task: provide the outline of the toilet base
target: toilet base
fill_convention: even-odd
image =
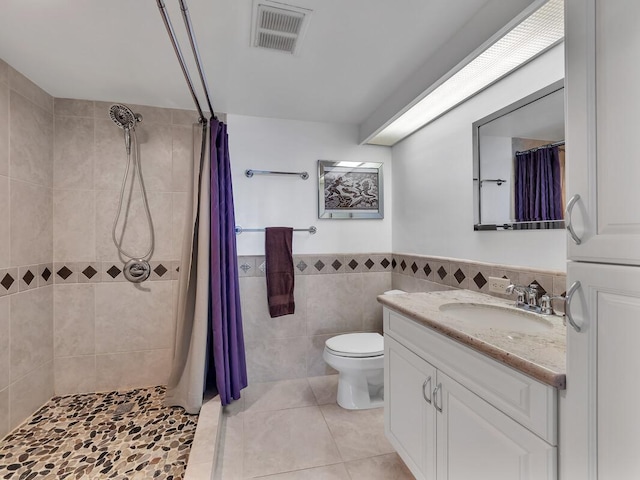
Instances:
[[[353,410],[362,410],[382,407],[384,403],[383,371],[374,371],[364,374],[360,371],[355,372],[345,371],[340,371],[338,381],[337,404],[343,408]]]

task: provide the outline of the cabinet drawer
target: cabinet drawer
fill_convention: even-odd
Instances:
[[[385,307],[384,314],[384,332],[445,373],[510,417],[533,432],[552,445],[557,445],[557,390],[498,362],[431,329],[424,325],[395,313]]]

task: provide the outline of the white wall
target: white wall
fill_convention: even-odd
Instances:
[[[481,166],[480,175],[482,179],[504,179],[508,181],[500,185],[493,182],[480,183],[481,207],[481,219],[483,224],[499,224],[510,223],[512,219],[511,203],[512,175],[513,158],[512,151],[512,137],[482,136],[479,153]]]
[[[391,223],[392,195],[391,149],[387,147],[357,145],[357,125],[319,123],[233,115],[227,115],[233,181],[236,223],[246,228],[262,228],[266,226],[290,226],[303,229],[314,224],[318,229],[317,235],[300,232],[294,233],[293,249],[295,254],[322,253],[358,253],[391,251]],[[383,162],[385,219],[347,220],[318,219],[318,194],[317,160]],[[237,237],[239,255],[264,255],[264,234],[246,232]],[[288,171],[308,171],[309,180],[286,176],[256,176],[248,179],[244,173],[246,169]]]
[[[477,232],[473,231],[472,144],[472,123],[564,77],[564,45],[561,44],[396,145],[392,150],[394,168],[393,252],[434,255],[559,270],[565,270],[566,254],[566,236],[564,230],[510,231],[488,231]]]

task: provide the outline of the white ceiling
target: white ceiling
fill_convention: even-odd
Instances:
[[[360,124],[415,72],[423,71],[428,60],[452,38],[459,38],[467,22],[491,0],[283,0],[287,3],[312,9],[313,13],[299,56],[249,47],[252,0],[188,0],[190,10],[216,110],[230,113],[282,118]],[[53,96],[90,99],[192,109],[193,105],[154,0],[3,0],[0,6],[0,57],[30,78]],[[191,57],[176,0],[165,0],[186,56]]]

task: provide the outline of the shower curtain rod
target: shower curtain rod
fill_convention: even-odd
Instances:
[[[200,123],[206,124],[207,120],[197,97],[193,83],[187,67],[168,13],[163,0],[157,0],[157,4],[172,45],[198,113]],[[217,118],[214,111],[210,98],[209,90],[208,86],[202,65],[194,31],[192,26],[186,0],[180,0],[180,6],[185,25],[189,38],[191,47],[207,102],[213,118]]]
[[[559,141],[557,142],[539,146],[537,147],[522,151],[516,151],[516,154],[521,154],[534,152],[540,149],[549,148],[557,146],[564,146],[566,141],[562,140],[564,141]]]

